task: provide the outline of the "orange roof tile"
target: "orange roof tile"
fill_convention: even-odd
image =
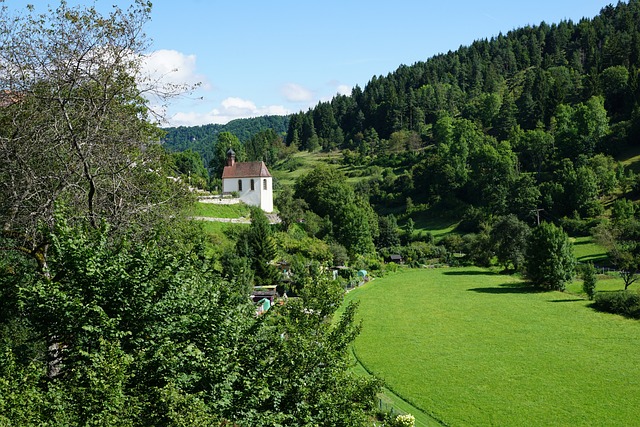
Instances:
[[[225,166],[223,171],[222,178],[233,178],[256,177],[272,177],[263,161],[257,161],[255,162],[242,162],[236,163],[232,166]]]

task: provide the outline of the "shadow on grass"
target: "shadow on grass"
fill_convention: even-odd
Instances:
[[[573,246],[577,246],[593,244],[593,241],[589,240],[582,240],[578,241],[574,241],[572,242]]]
[[[569,299],[559,299],[551,300],[548,302],[558,303],[567,302],[571,302],[584,301],[584,299],[580,298],[573,298]]]
[[[491,287],[471,288],[467,290],[480,293],[495,294],[520,294],[537,293],[546,292],[545,290],[537,288],[527,283],[507,283],[495,287]]]
[[[580,262],[590,262],[598,265],[602,265],[609,261],[608,256],[606,253],[598,253],[600,254],[596,254],[584,255],[576,258]]]
[[[499,274],[494,272],[488,271],[448,271],[443,273],[444,275],[457,276],[481,276],[479,275],[495,276]]]

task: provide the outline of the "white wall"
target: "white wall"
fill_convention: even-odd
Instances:
[[[261,202],[260,207],[266,212],[273,212],[273,196],[272,177],[264,177],[260,179],[260,190],[261,196],[260,194]],[[266,190],[264,187],[264,181],[266,181]]]
[[[273,198],[272,177],[267,177],[265,178],[231,178],[223,180],[223,193],[239,192],[239,198],[245,203],[252,206],[258,206],[266,212],[273,212]],[[238,180],[242,181],[242,191],[239,191],[238,186]],[[254,191],[251,190],[251,180],[254,179]],[[265,191],[263,179],[267,181],[266,185],[267,189]]]

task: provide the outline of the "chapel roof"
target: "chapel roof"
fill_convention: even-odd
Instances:
[[[229,166],[225,166],[222,175],[222,179],[231,178],[261,177],[272,177],[263,161],[256,161],[254,162],[239,162]]]

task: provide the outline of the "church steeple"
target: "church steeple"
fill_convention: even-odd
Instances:
[[[226,162],[226,166],[233,166],[235,163],[235,152],[230,148],[227,152],[226,154],[227,156]]]

